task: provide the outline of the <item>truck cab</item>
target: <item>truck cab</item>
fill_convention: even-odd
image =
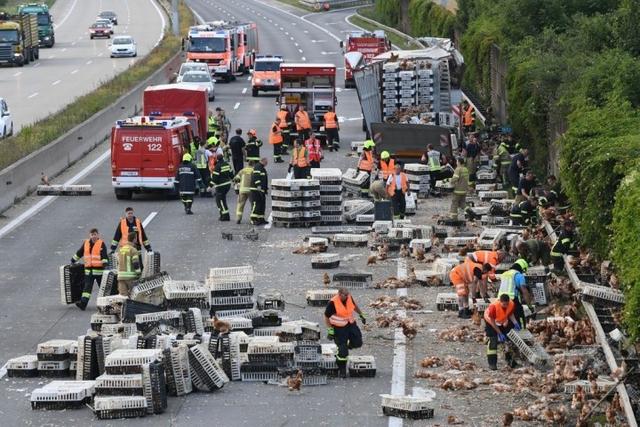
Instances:
[[[279,91],[281,79],[280,74],[280,65],[284,59],[280,56],[264,55],[266,56],[256,56],[251,82],[252,86],[252,96],[257,97],[260,91]]]
[[[39,58],[37,20],[36,15],[30,14],[12,16],[3,12],[0,15],[0,64],[16,65],[21,67]]]
[[[361,31],[352,31],[348,33],[345,41],[340,41],[340,46],[343,50],[345,55],[345,88],[351,87],[355,87],[352,70],[355,64],[362,65],[367,64],[378,55],[391,50],[391,43],[384,31],[378,30],[373,32]]]
[[[117,199],[122,200],[131,199],[134,192],[161,191],[171,194],[175,192],[174,184],[176,171],[184,154],[193,140],[193,135],[191,125],[186,117],[174,117],[170,119],[156,119],[151,116],[139,116],[124,120],[117,121],[111,132],[111,156],[112,184]]]
[[[37,22],[39,43],[40,47],[53,47],[55,43],[55,38],[53,22],[53,18],[49,11],[49,7],[45,4],[29,3],[31,4],[25,4],[18,6],[18,14],[35,14],[37,18]]]

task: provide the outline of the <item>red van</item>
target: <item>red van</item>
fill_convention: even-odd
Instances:
[[[131,199],[134,192],[153,191],[165,191],[173,194],[175,173],[183,154],[193,139],[193,131],[187,117],[177,117],[170,119],[155,119],[151,116],[142,116],[118,121],[112,129],[111,140],[111,158],[112,182],[117,200]]]

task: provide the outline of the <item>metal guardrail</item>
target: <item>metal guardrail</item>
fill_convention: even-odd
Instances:
[[[373,3],[371,0],[299,0],[299,4],[300,3],[306,6],[317,10],[321,10],[324,4],[328,4],[331,8],[338,7],[346,7],[364,5],[369,5]]]

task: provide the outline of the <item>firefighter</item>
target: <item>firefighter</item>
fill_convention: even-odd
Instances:
[[[244,166],[244,154],[245,142],[242,136],[242,128],[235,129],[235,135],[230,139],[229,144],[233,166],[234,174],[238,174],[242,170]]]
[[[368,194],[370,185],[370,181],[372,172],[375,165],[373,154],[373,150],[375,146],[374,142],[372,140],[368,140],[364,142],[362,152],[358,162],[358,170],[366,172],[369,175],[362,185],[361,190],[362,193]]]
[[[545,267],[551,265],[551,259],[550,254],[551,250],[549,244],[542,240],[534,239],[526,239],[528,240],[521,241],[516,244],[516,248],[518,255],[526,260],[530,266],[540,263]]]
[[[268,140],[269,144],[273,146],[273,157],[274,163],[280,163],[284,162],[282,158],[282,150],[283,140],[282,131],[280,125],[281,121],[278,117],[271,126]]]
[[[479,264],[467,258],[464,262],[452,268],[449,274],[449,278],[452,285],[455,288],[458,299],[458,309],[459,307],[458,318],[467,319],[472,315],[469,307],[469,295],[470,289],[475,289],[477,284],[482,278],[483,275],[488,273],[491,269],[491,265],[487,264]]]
[[[119,222],[111,242],[110,253],[113,254],[119,244],[121,245],[126,243],[128,233],[133,231],[137,233],[137,238],[133,244],[137,250],[140,250],[143,245],[147,251],[151,252],[152,250],[150,243],[140,220],[136,217],[135,217],[133,208],[127,207],[125,210],[125,217],[121,218]]]
[[[409,187],[407,175],[402,170],[402,166],[399,164],[395,164],[394,169],[394,173],[388,176],[386,183],[386,190],[391,199],[393,207],[394,219],[404,219],[406,208],[405,194],[409,194]]]
[[[327,145],[330,151],[337,151],[339,148],[339,122],[335,113],[333,107],[329,106],[328,110],[323,116],[325,131],[327,138]]]
[[[176,187],[180,195],[181,200],[184,206],[185,213],[189,215],[193,214],[191,209],[193,201],[193,197],[197,189],[203,186],[202,180],[197,168],[193,165],[191,155],[187,153],[183,155],[182,161],[177,170],[175,180]]]
[[[295,115],[295,119],[296,129],[299,138],[303,141],[307,140],[309,137],[309,133],[311,130],[311,121],[308,114],[305,110],[305,105],[300,105],[298,110]]]
[[[522,175],[527,167],[527,163],[528,149],[524,148],[521,148],[518,153],[511,158],[511,162],[508,171],[509,180],[511,187],[512,194],[517,194],[521,173]]]
[[[82,292],[80,301],[76,302],[76,306],[84,311],[91,297],[94,282],[96,281],[100,284],[103,272],[109,261],[108,258],[106,245],[100,237],[97,228],[92,228],[89,233],[89,239],[86,239],[78,250],[71,259],[71,263],[74,264],[82,258],[84,262],[84,286]]]
[[[515,317],[515,303],[506,294],[502,294],[498,301],[493,302],[484,312],[485,328],[485,332],[487,339],[487,350],[486,350],[488,365],[491,370],[497,370],[497,349],[498,343],[504,343],[507,338],[506,336],[511,329],[511,324],[515,330],[520,330],[521,326]]]
[[[305,179],[309,174],[309,168],[308,151],[303,143],[301,145],[297,139],[294,142],[293,150],[290,162],[289,172],[293,168],[294,179]]]
[[[281,120],[279,124],[283,141],[281,149],[282,149],[281,154],[284,155],[288,149],[290,144],[290,140],[292,117],[285,104],[281,104],[280,109],[277,114],[277,118]]]
[[[205,142],[200,140],[198,150],[196,151],[195,160],[195,165],[199,173],[203,183],[209,182],[210,180],[209,160],[213,153],[205,147]],[[210,193],[202,191],[201,197],[210,197]]]
[[[127,236],[127,242],[119,248],[117,256],[118,258],[118,272],[117,276],[118,280],[117,284],[119,294],[122,296],[128,297],[135,281],[141,277],[142,265],[139,252],[134,245],[137,236],[135,232],[129,232]]]
[[[464,150],[466,157],[466,165],[470,175],[470,183],[475,183],[476,177],[477,163],[477,159],[480,154],[481,149],[478,143],[478,136],[474,131],[470,136],[468,141],[465,146]]]
[[[237,224],[241,223],[245,205],[251,194],[251,183],[255,161],[249,161],[247,166],[239,171],[234,178],[234,182],[239,183],[238,196],[236,208]]]
[[[265,219],[266,197],[268,190],[268,176],[265,168],[268,162],[267,158],[263,158],[254,165],[251,184],[251,197],[250,197],[252,208],[250,217],[252,225],[262,225],[268,223]]]
[[[514,202],[517,204],[529,198],[533,195],[533,191],[537,184],[534,172],[530,170],[525,173],[525,174],[519,181],[517,192]]]
[[[531,196],[530,198],[519,203],[513,205],[510,212],[510,218],[513,225],[530,225],[534,223],[537,217],[537,199]]]
[[[393,175],[395,170],[395,164],[396,166],[395,160],[391,157],[389,152],[385,150],[380,154],[380,158],[379,167],[382,177],[382,179],[386,181],[390,175]]]
[[[575,250],[576,244],[576,240],[574,223],[571,221],[565,221],[561,232],[551,250],[550,254],[556,271],[562,271],[564,268],[564,260],[563,255],[567,254]]]
[[[494,157],[494,161],[497,165],[497,174],[501,179],[502,184],[504,189],[508,188],[509,180],[509,176],[508,174],[511,163],[511,157],[508,144],[502,139],[496,150],[496,153]]]
[[[222,108],[218,107],[216,109],[216,119],[218,126],[218,135],[220,139],[223,143],[227,143],[229,133],[231,128],[231,124],[229,120],[226,115],[225,111]]]
[[[208,114],[207,125],[207,138],[209,138],[217,133],[219,129],[219,126],[217,120],[217,116],[214,116],[213,112],[209,110]]]
[[[464,158],[460,157],[457,160],[457,166],[451,179],[451,183],[454,185],[453,196],[450,211],[450,217],[457,220],[459,216],[459,210],[464,210],[466,205],[466,197],[469,187],[469,172],[464,163]]]
[[[475,304],[477,296],[483,298],[485,302],[489,303],[488,294],[488,287],[487,280],[495,281],[497,280],[496,273],[496,269],[497,265],[503,262],[506,257],[507,253],[502,250],[494,251],[484,250],[480,250],[467,254],[467,258],[476,263],[483,264],[483,265],[487,264],[491,266],[491,270],[486,274],[485,273],[479,283],[479,295],[478,293],[478,289],[474,289],[472,293],[472,300]]]
[[[430,180],[430,187],[432,191],[435,189],[435,185],[437,180],[441,179],[442,163],[442,153],[434,148],[433,144],[428,144],[427,151],[423,154],[421,159],[423,163],[427,164]]]
[[[216,202],[219,212],[219,221],[230,221],[229,208],[226,199],[227,194],[231,186],[233,178],[233,174],[231,170],[231,166],[224,160],[223,156],[219,154],[217,160],[216,165],[211,177],[210,186],[214,188]]]
[[[315,137],[315,133],[311,131],[308,139],[304,143],[307,153],[309,161],[309,168],[311,169],[320,167],[320,163],[323,158],[323,152],[320,140]],[[310,174],[310,171],[307,172]],[[309,175],[307,177],[311,177]]]
[[[340,377],[346,378],[346,368],[348,359],[349,349],[356,349],[362,347],[362,335],[353,314],[355,311],[359,315],[361,322],[365,325],[366,319],[363,313],[353,299],[348,290],[344,288],[340,288],[337,295],[332,298],[327,305],[324,315],[325,323],[327,327],[327,337],[335,341],[338,348],[338,353],[336,356],[336,360]]]
[[[257,134],[256,129],[251,129],[247,132],[248,140],[245,145],[246,158],[248,162],[251,160],[255,162],[260,162],[260,148],[263,144],[262,141],[257,138]]]
[[[523,301],[528,305],[532,299],[526,282],[525,274],[528,269],[528,263],[522,258],[516,260],[509,270],[501,274],[501,281],[498,293],[498,297],[504,294],[508,295],[515,304],[515,317],[523,328],[527,326],[523,307]]]

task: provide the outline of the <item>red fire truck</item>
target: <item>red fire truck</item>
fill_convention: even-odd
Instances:
[[[155,120],[167,120],[173,117],[180,116],[185,116],[191,124],[194,135],[206,140],[207,132],[208,105],[207,92],[205,88],[189,86],[178,84],[166,84],[164,85],[150,86],[145,89],[143,96],[143,114],[149,116],[154,116]]]
[[[236,75],[242,75],[248,73],[249,69],[254,67],[255,56],[258,51],[258,33],[256,23],[230,23],[222,21],[218,21],[191,27],[188,35],[187,54],[187,61],[204,62],[208,64],[212,76],[228,82],[235,79]]]
[[[345,54],[345,87],[355,87],[355,83],[353,79],[352,67],[356,65],[363,65],[368,63],[375,57],[380,54],[391,50],[391,43],[384,31],[378,30],[373,32],[357,31],[348,32],[346,41],[340,41],[340,46],[343,50]]]
[[[281,85],[278,103],[286,106],[293,116],[300,105],[304,105],[311,119],[313,130],[319,138],[324,139],[324,132],[320,132],[323,116],[330,106],[335,109],[337,103],[336,92],[336,66],[332,64],[292,63],[281,63],[280,68]]]
[[[173,195],[175,174],[183,154],[193,139],[192,129],[187,117],[176,117],[172,119],[156,119],[151,116],[142,116],[118,121],[112,129],[111,138],[111,155],[112,185],[115,191],[116,198],[120,200],[131,199],[134,192],[153,191],[165,191]]]

